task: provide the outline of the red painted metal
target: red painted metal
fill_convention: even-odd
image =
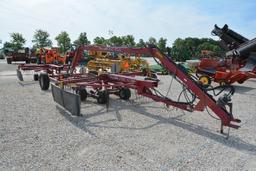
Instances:
[[[226,59],[222,60],[203,58],[205,59],[202,59],[197,68],[197,73],[202,75],[206,75],[212,78],[213,80],[214,81],[218,83],[222,83],[224,80],[226,84],[232,84],[236,82],[241,83],[242,83],[247,80],[252,78],[256,78],[256,68],[255,66],[255,70],[249,71],[242,71],[238,70],[246,65],[242,62],[235,59]]]
[[[191,111],[197,110],[201,111],[207,107],[208,107],[219,117],[221,121],[224,126],[228,126],[234,128],[240,127],[230,122],[241,122],[237,119],[234,119],[232,114],[231,114],[225,109],[217,104],[216,100],[210,95],[202,89],[200,85],[196,82],[186,73],[175,64],[169,57],[162,53],[159,49],[155,47],[137,48],[115,47],[93,46],[81,46],[77,49],[71,68],[75,67],[81,55],[84,50],[89,50],[107,52],[115,52],[131,54],[146,54],[154,57],[158,59],[164,67],[170,72],[175,74],[183,83],[190,90],[196,95],[199,100],[198,104],[190,104],[173,101],[160,96],[156,95],[152,93],[152,89],[157,87],[157,81],[141,80],[134,77],[118,74],[108,74],[95,78],[98,80],[95,82],[81,82],[79,81],[75,82],[77,86],[84,87],[89,86],[100,87],[104,86],[105,88],[122,87],[122,86],[135,89],[138,94],[148,97],[158,102],[162,102],[168,105],[170,105],[184,110]],[[101,80],[105,82],[105,85],[101,84]],[[99,84],[94,84],[97,82]]]
[[[163,53],[156,47],[134,48],[120,47],[110,47],[89,45],[87,46],[81,46],[76,49],[74,58],[72,63],[70,67],[62,65],[61,66],[51,65],[23,65],[19,66],[20,69],[25,70],[41,70],[46,71],[49,75],[50,79],[57,84],[71,86],[78,88],[83,88],[90,87],[96,89],[117,90],[124,87],[127,88],[135,89],[139,95],[145,96],[154,100],[155,101],[160,102],[191,112],[195,110],[201,111],[208,107],[220,118],[222,125],[234,128],[238,128],[239,126],[232,123],[233,122],[239,122],[238,119],[233,118],[233,114],[229,113],[225,108],[217,104],[217,101],[200,86],[198,82],[197,82],[181,69],[167,56]],[[158,85],[158,81],[154,80],[146,80],[134,76],[140,73],[132,74],[104,74],[97,76],[89,74],[77,74],[74,72],[75,68],[78,64],[78,62],[83,56],[83,52],[86,50],[98,51],[107,52],[114,52],[128,54],[134,54],[139,55],[143,54],[157,58],[166,69],[177,77],[189,90],[195,94],[198,100],[195,104],[174,101],[168,98],[159,95],[154,92]],[[64,77],[63,70],[67,73],[70,68],[69,76]]]

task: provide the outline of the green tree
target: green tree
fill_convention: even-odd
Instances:
[[[136,45],[136,47],[140,47],[141,48],[146,46],[146,44],[143,39],[139,39],[139,41]]]
[[[201,50],[209,50],[214,52],[220,54],[219,52],[223,50],[222,49],[219,42],[209,38],[204,38],[198,39],[200,38],[193,38],[189,37],[184,39],[179,38],[174,41],[171,53],[173,59],[180,61],[184,61],[193,57],[199,57],[201,53]]]
[[[150,37],[147,43],[148,44],[152,44],[157,45],[157,42],[155,38],[154,37]]]
[[[77,47],[81,45],[89,45],[90,43],[90,42],[87,37],[87,33],[85,32],[82,33],[81,32],[77,40],[74,41],[74,45]]]
[[[203,43],[198,46],[198,50],[201,50],[199,51],[204,50],[209,50],[214,52],[218,52],[222,50],[221,49],[220,46],[214,44],[209,42],[205,42]]]
[[[94,41],[93,39],[94,44],[101,45],[107,45],[107,40],[103,37],[96,37],[95,39],[94,37]]]
[[[158,42],[157,45],[160,50],[165,53],[167,52],[166,46],[167,42],[167,39],[165,39],[161,37]]]
[[[5,42],[3,45],[3,49],[13,49],[13,47],[12,43],[8,42]]]
[[[61,52],[64,53],[68,51],[71,47],[71,40],[67,32],[63,31],[55,38],[57,42],[57,43],[60,48]]]
[[[109,40],[108,38],[107,44],[110,46],[120,46],[124,45],[123,38],[118,36],[112,36]]]
[[[12,33],[10,34],[11,40],[10,42],[5,42],[4,44],[4,48],[9,48],[14,50],[18,50],[23,48],[26,41],[23,37],[23,35],[19,33]]]
[[[48,32],[40,29],[38,30],[36,30],[34,34],[32,42],[35,43],[34,46],[36,48],[50,47],[52,46],[52,42],[49,38],[49,36],[50,36]]]
[[[124,36],[123,35],[122,40],[123,45],[131,47],[135,46],[136,42],[135,44],[135,40],[134,36],[130,35],[126,35],[128,36]]]
[[[167,55],[170,56],[171,56],[171,54],[172,48],[168,46],[166,49]]]

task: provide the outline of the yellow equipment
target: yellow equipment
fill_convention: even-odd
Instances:
[[[143,69],[141,68],[148,69],[149,69],[149,65],[147,61],[143,59],[140,58],[140,56],[135,56],[133,59],[130,55],[119,54],[115,54],[106,52],[90,51],[89,50],[88,55],[94,58],[87,63],[87,68],[91,71],[95,71],[100,72],[98,71],[109,72],[125,72],[136,71],[140,71]]]

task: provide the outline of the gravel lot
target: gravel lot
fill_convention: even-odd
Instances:
[[[41,91],[38,83],[32,81],[32,76],[27,75],[24,83],[18,83],[15,73],[16,65],[7,65],[1,59],[0,67],[0,170],[130,170],[159,170],[163,171],[174,170],[256,170],[256,112],[255,98],[256,94],[256,80],[250,80],[242,85],[235,84],[236,92],[233,98],[234,106],[234,115],[242,120],[241,128],[237,130],[231,129],[229,140],[219,133],[220,122],[211,118],[206,112],[196,112],[190,113],[177,110],[171,108],[167,110],[163,104],[154,102],[145,98],[138,98],[134,94],[130,102],[115,100],[117,97],[111,97],[110,106],[108,113],[104,105],[98,105],[93,98],[82,104],[82,117],[73,117],[57,106],[53,101],[50,90],[45,92]],[[159,86],[163,91],[168,89],[170,77],[159,77],[167,83]],[[175,83],[172,92],[177,93],[178,87]]]

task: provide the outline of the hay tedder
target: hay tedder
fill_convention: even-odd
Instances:
[[[209,86],[212,80],[220,84],[220,85],[231,84],[237,82],[241,84],[245,81],[251,78],[256,78],[256,39],[249,40],[241,35],[228,28],[227,24],[223,28],[219,28],[216,24],[212,33],[214,36],[218,36],[221,40],[221,44],[227,51],[225,59],[220,59],[206,58],[202,59],[197,68],[197,74],[200,80],[205,86]]]
[[[127,100],[131,97],[131,89],[135,90],[137,94],[151,99],[157,102],[161,102],[168,106],[172,106],[189,112],[198,111],[203,111],[208,108],[221,120],[221,133],[223,133],[223,126],[234,128],[240,128],[236,123],[242,122],[238,119],[235,119],[232,112],[232,106],[231,97],[234,93],[234,87],[227,85],[223,86],[219,86],[215,88],[205,88],[192,76],[188,74],[155,46],[151,45],[144,48],[111,47],[98,46],[89,45],[87,46],[81,46],[76,49],[72,64],[68,66],[47,65],[38,66],[34,65],[20,65],[17,71],[18,77],[23,81],[21,71],[28,70],[41,71],[39,78],[40,85],[43,90],[47,90],[49,87],[49,82],[53,82],[51,84],[52,93],[54,101],[74,115],[81,115],[80,111],[81,101],[85,100],[89,97],[95,98],[99,104],[109,104],[109,95],[116,95],[120,97],[120,99]],[[82,55],[85,50],[89,51],[112,52],[127,54],[143,54],[151,56],[173,75],[173,78],[179,82],[183,88],[181,94],[185,92],[187,98],[183,101],[179,100],[176,101],[164,95],[157,89],[159,82],[159,80],[146,77],[139,75],[144,75],[140,72],[129,72],[116,74],[114,73],[106,73],[98,75],[87,73],[79,73],[75,72],[77,64]]]

